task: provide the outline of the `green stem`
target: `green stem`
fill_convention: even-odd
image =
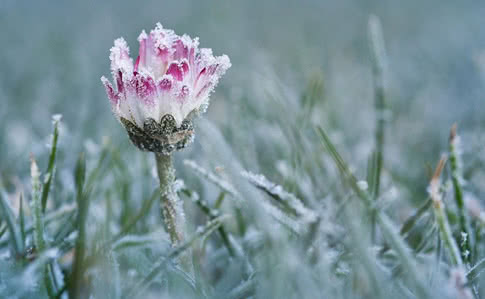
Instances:
[[[177,246],[184,241],[184,222],[185,222],[182,205],[173,185],[175,181],[175,170],[173,166],[172,155],[155,154],[158,176],[159,176],[161,199],[161,208],[165,227],[170,236],[171,241],[173,246]]]
[[[176,247],[184,243],[185,239],[185,220],[183,208],[183,204],[180,199],[174,187],[175,177],[175,169],[173,166],[172,156],[163,154],[155,153],[156,164],[160,183],[161,205],[161,209],[165,228],[170,236],[171,242],[173,247]],[[187,250],[180,258],[181,265],[187,272],[193,274],[193,267],[191,259],[191,252]]]

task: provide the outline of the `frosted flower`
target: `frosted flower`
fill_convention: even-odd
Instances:
[[[157,152],[167,154],[176,149],[184,148],[193,138],[192,118],[205,110],[208,105],[210,94],[217,84],[219,79],[231,65],[229,58],[225,55],[214,57],[211,49],[204,48],[198,49],[198,38],[193,39],[186,35],[178,36],[171,30],[163,28],[159,22],[155,28],[147,35],[144,30],[138,37],[139,45],[139,54],[134,63],[130,57],[128,45],[123,38],[116,39],[110,51],[111,68],[115,89],[104,75],[101,79],[104,85],[114,113],[118,120],[125,126],[132,142],[142,150]]]

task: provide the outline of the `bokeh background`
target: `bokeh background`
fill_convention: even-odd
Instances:
[[[211,106],[206,117],[222,128],[228,127],[242,131],[241,135],[253,135],[258,128],[238,127],[234,119],[255,117],[263,122],[261,110],[272,110],[276,104],[266,94],[278,92],[290,97],[299,95],[312,75],[321,74],[324,81],[326,106],[318,120],[341,129],[348,142],[365,145],[373,126],[372,106],[373,100],[369,45],[367,35],[367,23],[370,13],[381,18],[389,60],[389,100],[393,113],[392,154],[388,158],[398,164],[409,157],[415,162],[414,171],[420,172],[425,161],[435,156],[453,122],[458,122],[460,128],[482,131],[484,120],[483,89],[485,76],[485,47],[484,20],[485,6],[476,1],[314,1],[310,0],[296,1],[280,0],[252,1],[128,1],[23,1],[3,0],[0,4],[0,31],[2,41],[0,83],[0,163],[2,172],[28,168],[28,153],[43,151],[36,146],[50,133],[50,115],[62,113],[67,136],[60,142],[74,151],[88,139],[98,142],[104,136],[111,136],[117,143],[126,138],[122,129],[113,118],[99,77],[109,74],[109,50],[115,38],[122,36],[129,42],[133,56],[137,53],[137,36],[142,29],[150,30],[157,21],[177,32],[200,37],[202,46],[213,48],[216,54],[229,54],[233,65],[213,96]],[[249,105],[255,112],[244,110]]]
[[[277,80],[279,92],[299,92],[305,87],[309,77],[316,73],[323,74],[328,112],[348,136],[363,138],[371,127],[372,87],[370,56],[366,29],[369,13],[381,18],[389,59],[390,102],[393,108],[395,133],[390,141],[396,145],[396,160],[402,151],[409,152],[418,159],[436,150],[436,142],[443,139],[452,123],[457,121],[460,127],[480,129],[483,124],[483,97],[485,49],[484,20],[485,6],[476,1],[328,1],[251,1],[129,1],[23,1],[3,0],[0,4],[0,30],[2,39],[0,84],[1,160],[2,170],[19,167],[18,163],[26,164],[26,153],[50,132],[50,115],[61,113],[70,135],[68,145],[77,149],[86,137],[97,141],[103,136],[123,136],[122,130],[112,117],[99,77],[109,74],[109,50],[115,38],[122,36],[128,41],[134,57],[138,47],[136,39],[142,29],[150,30],[157,21],[177,32],[200,37],[202,46],[213,48],[216,54],[229,54],[233,65],[214,95],[208,118],[221,126],[230,126],[241,107],[254,102],[258,109],[271,109],[274,104],[264,96],[264,91]],[[322,122],[330,121],[328,115],[320,115]]]
[[[358,177],[365,177],[367,165],[374,146],[375,115],[371,52],[368,33],[369,15],[376,15],[381,21],[387,53],[386,94],[390,117],[386,125],[386,133],[382,193],[389,199],[390,213],[396,221],[403,220],[426,195],[431,169],[447,147],[450,128],[456,122],[461,136],[467,196],[478,200],[484,196],[485,129],[485,3],[471,0],[455,1],[432,0],[384,1],[358,0],[325,1],[311,0],[250,0],[42,1],[0,0],[0,181],[9,193],[29,190],[29,154],[33,153],[44,170],[48,156],[52,114],[62,114],[54,202],[59,204],[66,198],[72,201],[74,164],[80,152],[87,152],[89,169],[95,167],[93,158],[107,142],[117,149],[127,168],[121,190],[115,186],[110,192],[125,197],[122,209],[114,205],[115,213],[137,208],[157,184],[153,175],[153,156],[139,151],[131,145],[123,128],[112,115],[100,76],[110,76],[108,55],[115,38],[124,37],[130,46],[132,57],[136,57],[138,47],[137,38],[142,29],[149,30],[158,22],[178,33],[200,38],[201,46],[212,48],[216,55],[227,54],[233,64],[214,91],[207,114],[196,121],[196,141],[190,148],[175,154],[178,175],[188,186],[213,203],[219,192],[215,186],[197,178],[181,161],[188,158],[232,181],[242,193],[257,201],[259,197],[236,179],[241,168],[261,173],[330,215],[336,209],[334,200],[346,197],[332,162],[324,152],[314,130],[318,126],[325,128]],[[273,247],[288,248],[277,255],[267,250],[260,265],[282,264],[285,271],[267,271],[268,284],[261,290],[268,298],[286,295],[284,281],[293,280],[301,289],[318,290],[321,285],[309,283],[310,269],[298,266],[299,257],[292,245],[274,242]],[[100,222],[105,218],[104,202],[100,194],[91,206],[90,217]],[[188,207],[189,231],[205,221],[195,207]],[[271,236],[279,235],[273,226],[263,227],[267,219],[254,209],[256,223]],[[145,231],[160,225],[157,211],[152,211],[150,220],[142,225]],[[217,282],[217,288],[223,290],[238,280],[230,275]],[[324,234],[338,235],[341,228],[328,224]],[[110,176],[101,181],[103,193],[114,179]],[[210,273],[224,270],[216,264]]]

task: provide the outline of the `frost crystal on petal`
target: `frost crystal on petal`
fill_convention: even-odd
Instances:
[[[225,55],[215,57],[210,49],[205,48],[199,49],[199,40],[186,35],[179,36],[172,30],[163,28],[161,24],[157,23],[155,28],[148,33],[143,30],[138,37],[139,47],[139,53],[134,63],[129,54],[129,47],[123,38],[116,39],[113,46],[110,50],[111,70],[113,77],[113,84],[105,77],[101,78],[114,113],[128,131],[133,142],[143,150],[156,151],[159,147],[152,144],[169,144],[175,149],[181,148],[180,140],[193,140],[192,128],[188,132],[187,127],[192,127],[190,118],[204,112],[208,105],[210,94],[217,84],[220,78],[231,65],[229,58]],[[149,120],[153,120],[160,125],[165,115],[170,115],[175,120],[175,129],[170,135],[158,136],[148,142],[142,142],[142,139],[150,135],[144,133],[144,124]],[[164,152],[168,150],[167,146],[163,146]],[[142,133],[147,136],[139,137]]]

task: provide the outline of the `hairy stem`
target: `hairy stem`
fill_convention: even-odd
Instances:
[[[184,229],[183,229],[185,220],[184,217],[183,208],[179,198],[174,188],[175,176],[175,169],[174,169],[171,155],[155,154],[158,175],[160,184],[161,200],[161,209],[166,230],[169,234],[173,246],[177,246],[184,241]]]
[[[160,185],[161,203],[161,210],[166,231],[169,233],[173,248],[179,246],[185,242],[185,220],[183,208],[183,205],[178,195],[174,185],[175,181],[175,169],[173,166],[172,156],[155,153],[156,162]],[[191,253],[189,249],[184,254],[180,256],[180,261],[183,268],[189,273],[193,274],[193,267],[191,259]]]

